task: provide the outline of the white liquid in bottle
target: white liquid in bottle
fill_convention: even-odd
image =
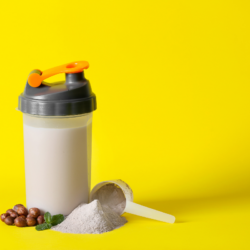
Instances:
[[[92,113],[83,116],[62,118],[44,118],[32,116],[24,114],[24,139],[25,161],[26,197],[27,208],[37,207],[44,212],[50,212],[52,215],[61,213],[67,215],[82,202],[88,203],[89,199],[90,184],[91,146]]]

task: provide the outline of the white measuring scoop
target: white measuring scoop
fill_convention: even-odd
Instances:
[[[109,180],[111,181],[106,181],[98,183],[92,190],[90,194],[90,201],[92,201],[97,198],[95,193],[103,187],[109,184],[113,184],[119,189],[121,189],[124,195],[124,200],[125,198],[126,202],[125,208],[120,210],[119,213],[122,214],[126,212],[132,214],[152,219],[164,222],[170,223],[174,223],[175,221],[175,217],[166,213],[161,212],[147,207],[137,204],[133,202],[133,192],[131,188],[126,183],[121,180]],[[101,198],[99,201],[101,202]]]

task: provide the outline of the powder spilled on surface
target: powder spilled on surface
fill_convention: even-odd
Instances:
[[[65,220],[60,224],[56,226],[52,227],[52,230],[59,231],[64,233],[87,234],[99,234],[113,230],[125,224],[128,221],[123,217],[122,217],[117,213],[111,209],[107,206],[102,206],[99,200],[94,200],[88,204],[82,204],[73,210],[71,214],[67,216]]]

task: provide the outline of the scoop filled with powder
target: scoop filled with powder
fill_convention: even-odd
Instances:
[[[172,215],[159,211],[137,204],[133,202],[133,194],[132,190],[128,185],[128,184],[121,180],[109,180],[111,181],[106,181],[98,183],[92,190],[90,194],[90,200],[98,199],[103,207],[108,207],[113,211],[121,215],[125,212],[136,215],[156,220],[169,223],[174,223],[176,218]]]

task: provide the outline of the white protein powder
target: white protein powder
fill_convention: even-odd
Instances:
[[[106,206],[102,206],[98,200],[94,200],[88,204],[82,204],[75,208],[69,216],[60,224],[56,226],[52,227],[52,230],[59,231],[64,233],[85,234],[99,234],[110,231],[123,225],[128,221],[123,217],[122,217],[117,213],[108,207]]]
[[[115,184],[111,183],[110,183],[103,186],[95,192],[92,198],[93,200],[95,199],[99,200],[102,206],[102,207],[106,207],[109,208],[118,214],[122,214],[125,208],[126,204],[126,199],[124,194],[120,187]]]

